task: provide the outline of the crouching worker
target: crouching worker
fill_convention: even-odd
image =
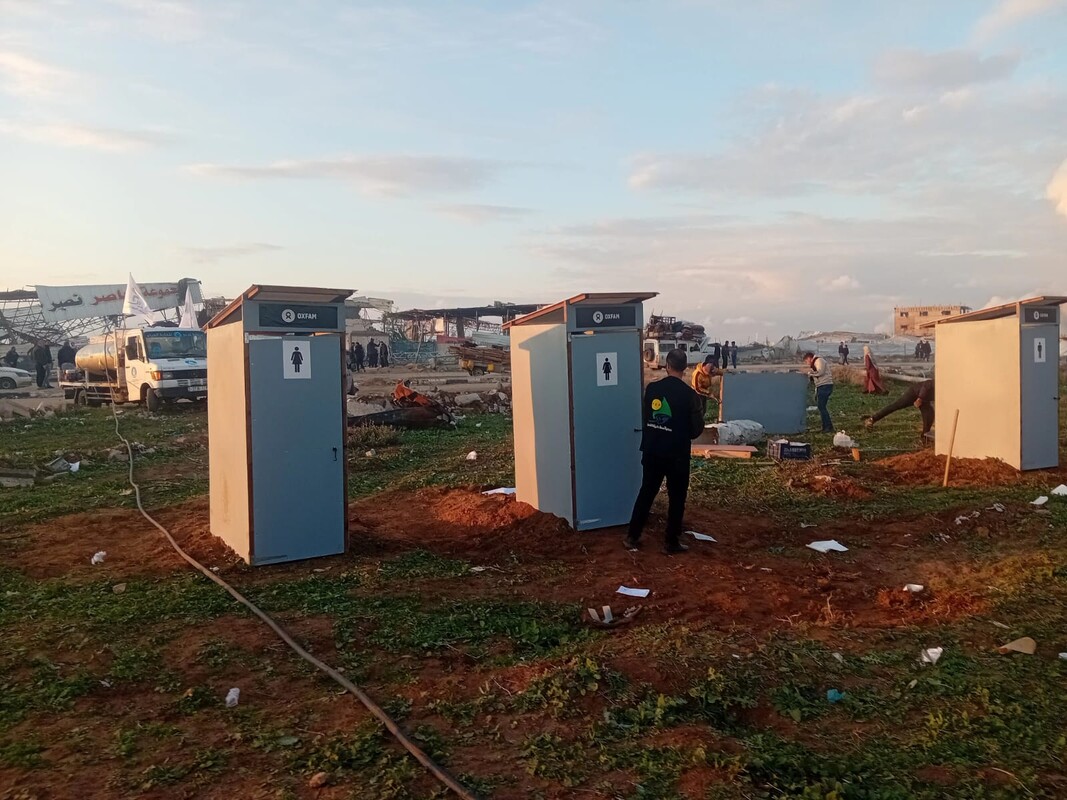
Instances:
[[[910,385],[900,398],[880,410],[872,416],[865,418],[864,422],[867,429],[872,429],[877,422],[889,415],[910,406],[915,406],[921,414],[923,425],[922,433],[923,437],[929,437],[931,429],[934,423],[934,401],[935,395],[934,380],[930,379],[919,383]]]
[[[684,350],[676,349],[667,354],[666,361],[667,377],[647,385],[643,402],[643,428],[641,445],[643,473],[642,485],[635,503],[625,543],[628,550],[637,550],[653,503],[665,478],[667,483],[669,507],[664,551],[669,554],[682,553],[689,549],[680,541],[689,483],[692,440],[698,437],[704,429],[704,420],[699,396],[685,383],[683,376],[687,366],[687,356]]]

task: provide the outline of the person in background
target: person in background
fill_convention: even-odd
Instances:
[[[713,363],[717,368],[721,359],[721,347],[719,341],[714,341],[710,346],[710,351],[707,355],[713,359]]]
[[[76,351],[69,339],[59,350],[57,354],[57,360],[60,370],[71,370],[75,368],[75,359]]]
[[[368,366],[377,369],[380,351],[378,343],[372,338],[367,345],[367,358]]]
[[[735,370],[737,368],[738,354],[738,349],[736,341],[731,341],[730,353],[731,357],[732,366]]]
[[[880,371],[874,359],[869,346],[864,345],[865,393],[870,394],[889,394],[885,388],[880,375]]]
[[[920,383],[910,384],[900,398],[886,406],[871,416],[864,419],[864,424],[868,430],[872,429],[877,422],[887,416],[911,405],[917,408],[921,414],[923,426],[922,437],[929,438],[935,415],[934,409],[935,391],[934,379],[930,379]]]
[[[45,340],[40,340],[35,346],[31,354],[36,370],[36,381],[38,388],[51,388],[50,377],[51,366],[53,361],[49,344]]]
[[[929,341],[924,339],[921,343],[922,347],[922,354],[923,360],[928,362],[932,355],[932,346]]]
[[[839,346],[838,350],[840,358],[840,363],[846,366],[849,362],[850,349],[846,343],[842,341]]]
[[[729,366],[729,362],[730,344],[728,340],[724,340],[721,353],[721,366],[723,370],[727,369]]]
[[[709,401],[714,398],[711,388],[712,380],[717,368],[712,356],[705,356],[704,362],[695,367],[691,380],[691,387],[697,395],[700,403],[702,418],[706,418]]]
[[[365,372],[365,351],[361,342],[356,341],[353,346],[354,368],[355,372]]]
[[[680,541],[688,491],[691,460],[691,441],[703,433],[704,423],[698,396],[682,379],[688,363],[685,350],[673,349],[666,356],[667,377],[649,384],[646,388],[643,402],[642,461],[643,474],[642,485],[635,502],[627,536],[623,542],[628,550],[640,549],[640,540],[654,501],[665,479],[668,493],[668,517],[664,552],[668,554],[684,553],[689,548]]]
[[[804,361],[810,370],[810,376],[815,386],[816,402],[821,419],[823,433],[833,433],[834,430],[831,417],[828,410],[828,402],[833,390],[833,378],[830,366],[826,359],[811,352],[807,352],[804,357]]]
[[[385,340],[380,343],[380,353],[379,358],[381,367],[385,368],[389,366],[389,349]]]
[[[6,365],[13,368],[17,366],[19,360],[19,356],[16,349],[13,345],[5,355],[3,360]]]

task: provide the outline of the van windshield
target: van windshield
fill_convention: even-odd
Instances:
[[[149,359],[156,358],[206,358],[206,335],[200,331],[171,329],[165,330],[144,331],[144,336],[147,355]]]

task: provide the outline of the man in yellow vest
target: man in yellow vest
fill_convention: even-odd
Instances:
[[[712,379],[718,371],[714,356],[710,355],[705,358],[703,363],[694,368],[691,380],[691,387],[699,397],[702,416],[706,418],[709,400],[714,398],[712,391]]]

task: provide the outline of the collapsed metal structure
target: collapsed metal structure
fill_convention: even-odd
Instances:
[[[111,289],[94,298],[72,292],[67,300],[55,300],[56,293],[64,288],[74,290],[94,287],[47,287],[47,298],[43,299],[37,287],[0,292],[0,345],[21,345],[44,341],[54,344],[69,340],[77,340],[116,326],[123,318],[116,305],[122,302],[122,290]],[[150,300],[166,319],[168,310],[175,309],[184,303],[186,291],[194,291],[194,302],[201,303],[198,279],[183,278]],[[93,313],[95,307],[100,313]]]

